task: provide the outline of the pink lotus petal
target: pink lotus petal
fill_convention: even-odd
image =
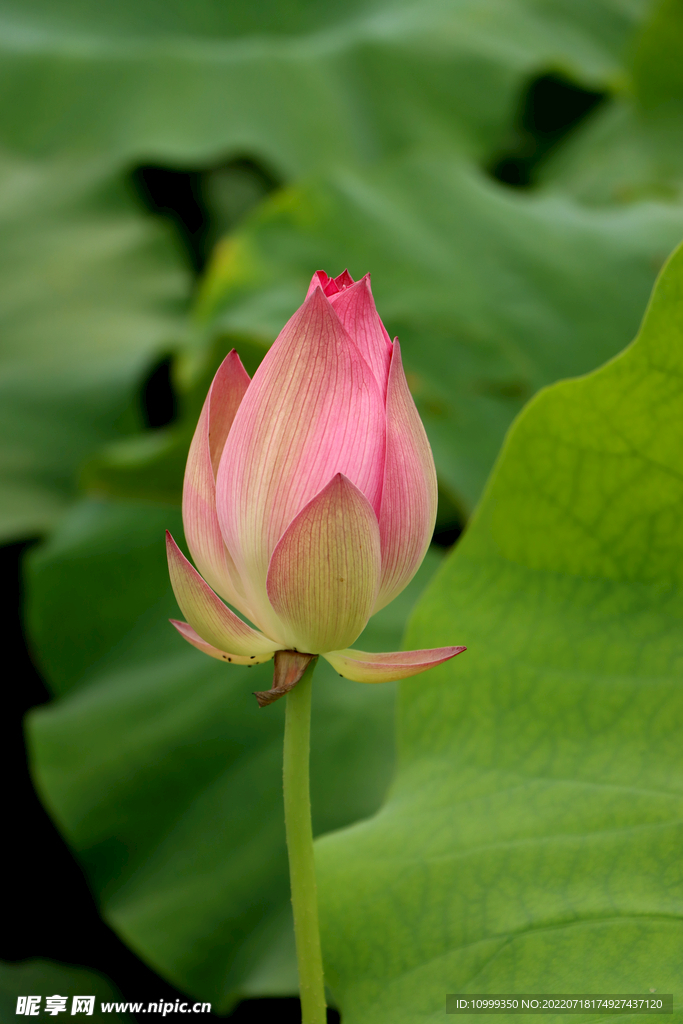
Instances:
[[[382,555],[382,574],[380,590],[374,612],[391,602],[408,584],[421,564],[433,533],[437,506],[437,481],[432,452],[423,426],[408,387],[402,365],[400,347],[397,338],[394,344],[387,392],[386,419],[386,451],[382,502],[379,519]]]
[[[306,297],[307,298],[312,294],[316,287],[321,287],[325,295],[329,297],[341,291],[350,286],[354,283],[353,279],[348,272],[348,270],[344,270],[337,278],[331,278],[324,270],[319,270],[313,276]]]
[[[245,655],[239,655],[221,650],[204,641],[189,624],[178,620],[170,619],[171,623],[185,640],[202,652],[218,660],[235,664],[251,666],[267,662],[273,658],[273,652],[249,656]]]
[[[379,529],[374,512],[366,497],[340,472],[296,517],[276,546],[270,564],[267,581],[268,596],[284,627],[286,645],[296,650],[314,654],[337,649],[352,642],[364,628],[376,597],[380,571]]]
[[[249,659],[251,655],[270,654],[280,646],[241,620],[237,615],[224,605],[181,552],[171,535],[167,532],[167,550],[170,578],[177,601],[192,628],[204,642],[224,652],[232,651]]]
[[[208,393],[194,434],[187,461],[183,489],[183,520],[188,547],[200,572],[215,591],[246,614],[250,613],[233,560],[225,546],[218,522],[215,504],[215,476],[222,451],[236,412],[251,381],[234,349],[228,354],[216,373]]]
[[[385,405],[375,378],[343,327],[319,286],[289,321],[259,367],[240,406],[225,445],[217,477],[217,510],[221,531],[232,554],[258,625],[279,640],[277,621],[268,602],[265,588],[268,566],[275,546],[293,519],[337,473],[344,473],[379,512],[384,471]]]
[[[354,280],[346,268],[341,274],[334,278],[334,284],[337,291],[341,291],[354,284]]]
[[[243,365],[237,352],[233,349],[226,356],[214,377],[207,396],[210,403],[209,428],[209,446],[214,479],[217,473],[224,445],[238,409],[250,383],[250,378]]]
[[[400,652],[371,653],[351,649],[332,651],[323,655],[336,671],[345,678],[364,683],[379,683],[393,681],[409,677],[423,672],[450,659],[466,650],[463,646],[434,649]]]
[[[386,330],[377,312],[370,285],[370,275],[366,274],[361,280],[331,296],[330,301],[339,318],[373,372],[378,383],[383,397],[385,397],[393,346]]]

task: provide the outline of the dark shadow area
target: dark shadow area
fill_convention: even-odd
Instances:
[[[177,419],[178,411],[178,403],[172,380],[172,370],[173,360],[171,355],[162,358],[152,366],[142,384],[140,397],[143,422],[146,428],[160,428],[168,425]]]
[[[463,529],[462,525],[454,523],[441,529],[435,530],[431,543],[440,548],[448,549],[452,547],[461,535]]]
[[[581,123],[606,97],[606,93],[585,89],[555,73],[548,73],[531,81],[522,95],[514,126],[509,136],[489,166],[489,173],[498,180],[514,187],[529,187],[533,185],[536,169],[549,152]]]
[[[195,272],[200,272],[205,262],[204,243],[206,231],[206,213],[201,202],[200,182],[200,172],[193,170],[183,170],[151,165],[135,168],[130,176],[135,190],[148,210],[169,220],[174,226]]]
[[[436,522],[431,544],[444,549],[448,549],[457,541],[464,529],[466,517],[455,498],[440,484],[438,490],[438,502]]]
[[[173,225],[193,271],[198,274],[203,271],[213,246],[222,235],[234,228],[253,206],[281,183],[268,168],[247,157],[241,157],[212,166],[197,168],[181,168],[150,164],[137,167],[129,175],[134,192],[147,210],[166,219]]]

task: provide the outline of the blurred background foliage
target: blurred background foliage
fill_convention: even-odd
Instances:
[[[434,549],[410,591],[368,627],[363,643],[376,649],[396,649],[412,603],[472,513],[512,419],[539,388],[563,377],[589,372],[620,351],[634,337],[657,272],[683,234],[683,4],[676,0],[356,0],[346,5],[272,0],[255,5],[214,0],[90,4],[82,0],[4,0],[0,5],[0,324],[0,528],[9,572],[28,541],[41,541],[24,563],[30,647],[53,701],[28,717],[32,770],[42,801],[81,864],[104,921],[168,984],[229,1011],[241,997],[290,996],[295,988],[279,790],[280,706],[263,713],[245,695],[264,684],[267,669],[226,671],[182,644],[165,623],[174,610],[160,545],[165,526],[181,533],[178,508],[185,455],[209,380],[225,352],[236,346],[250,373],[299,303],[314,270],[372,272],[377,305],[390,333],[400,335],[410,381],[435,452],[441,490]],[[321,671],[314,750],[314,816],[318,834],[348,825],[378,809],[393,771],[393,690],[337,683]],[[87,942],[79,962],[112,972],[121,990],[152,984],[132,955],[116,970],[88,957]],[[39,955],[74,960],[75,952],[30,947],[8,945],[8,959]],[[24,685],[15,683],[21,708],[45,700],[38,683]],[[36,855],[28,842],[16,856],[29,888]]]

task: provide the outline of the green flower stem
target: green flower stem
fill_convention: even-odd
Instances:
[[[309,785],[310,720],[311,712],[312,677],[317,657],[308,666],[303,676],[286,697],[283,773],[286,834],[289,859],[290,877],[302,1012],[302,1024],[326,1024],[326,1009],[318,917]]]

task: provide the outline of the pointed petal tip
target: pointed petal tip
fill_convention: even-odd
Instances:
[[[169,619],[169,621],[183,638],[197,649],[219,661],[249,667],[272,660],[273,652],[267,652],[254,655],[241,655],[215,647],[202,639],[189,624],[181,620]]]
[[[294,315],[294,319],[298,316],[300,322],[307,316],[313,315],[318,308],[327,312],[332,312],[333,308],[325,291],[321,285],[317,284],[314,286],[312,285],[303,303]]]
[[[343,272],[334,278],[334,283],[339,291],[343,290],[351,286],[355,283],[347,268],[345,268]]]
[[[346,289],[355,283],[348,270],[346,268],[343,272],[335,277],[331,277],[323,270],[319,270],[314,273],[311,280],[307,294],[307,298],[311,295],[315,288],[320,287],[326,297],[331,297]]]
[[[318,270],[313,274],[306,296],[307,301],[315,291],[319,289],[326,295],[335,293],[337,289],[334,279],[329,276],[324,270]]]
[[[370,283],[370,278],[367,273],[364,277],[331,296],[329,300],[334,310],[354,344],[374,375],[384,397],[385,396],[390,366],[390,359],[393,348],[391,341],[377,310]]]
[[[308,289],[307,298],[317,286],[324,289],[332,280],[324,270],[320,269],[313,273]]]
[[[213,380],[226,368],[226,364],[229,365],[237,361],[242,362],[236,349],[233,347],[228,351],[219,365],[212,379]]]
[[[320,284],[316,285],[308,296],[304,303],[304,305],[311,302],[311,301],[315,296],[319,300],[325,300],[326,305],[329,305],[329,299],[324,288]]]
[[[366,683],[375,683],[396,681],[419,674],[447,661],[466,650],[464,646],[450,647],[403,652],[366,652],[350,649],[325,653],[323,656],[340,675],[351,680]]]
[[[236,348],[232,347],[227,353],[220,364],[213,378],[214,381],[222,375],[228,369],[232,370],[237,369],[243,373],[246,374],[241,358]]]
[[[212,379],[211,388],[215,385],[219,385],[225,381],[225,386],[229,388],[234,387],[240,378],[246,377],[247,385],[251,378],[245,369],[237,349],[234,347],[228,351],[219,365]],[[235,411],[239,402],[235,403]],[[225,398],[222,394],[221,399]],[[240,393],[240,401],[242,396]]]

